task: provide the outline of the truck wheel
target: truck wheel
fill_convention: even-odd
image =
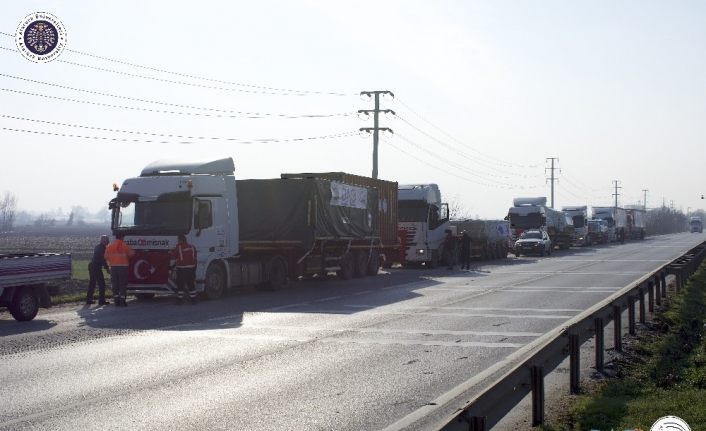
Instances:
[[[206,272],[205,281],[205,287],[204,292],[208,299],[212,300],[220,298],[223,294],[225,290],[226,280],[225,272],[221,265],[213,263],[209,266]]]
[[[338,277],[344,280],[352,279],[355,269],[355,261],[353,256],[350,252],[346,252],[339,260],[339,264],[340,268],[337,272]]]
[[[363,277],[367,275],[368,257],[367,253],[363,251],[357,251],[354,255],[354,272],[353,276],[357,278]]]
[[[12,316],[18,321],[29,321],[35,318],[39,309],[39,299],[31,288],[19,288],[15,293],[15,294],[9,308]]]
[[[372,250],[370,260],[366,262],[367,264],[366,275],[370,276],[374,276],[378,274],[380,264],[379,261],[379,252],[376,250]],[[386,268],[391,268],[392,266],[391,261],[386,261],[390,265]]]
[[[263,285],[263,290],[273,291],[281,289],[287,284],[288,278],[288,272],[287,263],[283,257],[279,256],[273,256],[267,263],[265,267],[265,272],[267,280]]]

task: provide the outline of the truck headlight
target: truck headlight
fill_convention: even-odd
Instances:
[[[415,252],[418,252],[416,253],[422,255],[426,252],[425,251],[424,249],[419,249]]]

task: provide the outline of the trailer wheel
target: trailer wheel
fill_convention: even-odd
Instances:
[[[367,253],[363,251],[357,251],[354,255],[354,272],[353,276],[357,278],[363,277],[367,275],[368,257]]]
[[[205,279],[205,287],[204,292],[209,300],[214,300],[220,298],[223,294],[225,290],[226,280],[225,272],[221,265],[213,263],[207,268]]]
[[[344,280],[352,279],[355,269],[355,262],[354,257],[351,252],[346,252],[339,260],[339,264],[340,268],[337,272],[338,277]]]
[[[265,266],[265,272],[267,280],[262,286],[263,290],[272,291],[278,290],[282,288],[287,284],[288,278],[287,279],[288,273],[287,263],[283,257],[279,256],[274,256],[269,260]]]
[[[370,258],[367,262],[366,275],[370,276],[374,276],[378,274],[380,264],[379,261],[379,252],[376,250],[372,250]],[[387,268],[393,267],[390,261],[386,261],[386,263],[389,262],[389,266]]]
[[[39,309],[39,299],[33,290],[29,288],[19,288],[15,293],[9,308],[11,315],[18,321],[29,321],[35,318]]]

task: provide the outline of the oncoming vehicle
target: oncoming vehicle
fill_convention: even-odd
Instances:
[[[546,232],[542,230],[530,230],[523,232],[519,239],[515,242],[514,252],[517,257],[521,256],[523,254],[537,254],[541,256],[550,255],[552,251],[552,245],[551,240]]]

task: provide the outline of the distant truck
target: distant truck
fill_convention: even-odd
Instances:
[[[646,212],[642,206],[626,206],[625,210],[626,214],[626,238],[635,239],[643,240],[645,237],[645,226]]]
[[[703,231],[703,223],[700,217],[696,216],[691,216],[690,219],[689,223],[690,227],[690,232],[693,233],[702,233]]]
[[[599,244],[603,244],[608,242],[608,229],[604,220],[600,219],[591,219],[587,221],[587,245]]]
[[[509,208],[507,219],[509,222],[515,238],[519,238],[523,231],[531,229],[546,230],[551,240],[552,245],[562,249],[570,247],[573,239],[574,231],[573,226],[570,219],[566,213],[552,209],[546,206],[547,197],[533,197],[529,198],[515,198],[513,201],[513,207]]]
[[[588,237],[588,206],[565,206],[561,209],[571,218],[574,229],[573,245],[583,246],[588,245],[589,238]]]
[[[472,220],[454,220],[450,222],[452,230],[459,239],[463,231],[466,231],[471,240],[471,258],[480,260],[499,259],[503,259],[507,257],[512,245],[511,240],[510,225],[508,221],[502,220]]]
[[[50,288],[51,284],[71,278],[71,254],[43,253],[20,253],[18,254],[0,254],[0,307],[7,307],[14,318],[19,321],[28,321],[34,319],[38,312],[39,308],[47,308],[51,306]]]
[[[429,267],[434,267],[438,265],[442,256],[445,231],[450,228],[448,204],[442,202],[439,188],[437,184],[414,184],[410,185],[400,185],[398,192],[398,228],[405,233],[405,264],[410,266],[423,264]]]
[[[627,213],[625,209],[618,207],[599,207],[593,206],[593,218],[604,220],[607,227],[607,240],[610,242],[618,241],[623,243],[627,235]]]
[[[220,297],[226,290],[240,286],[255,286],[271,290],[285,286],[289,280],[334,272],[344,279],[378,274],[380,254],[387,246],[381,232],[396,232],[396,183],[339,173],[315,174],[285,174],[283,178],[236,181],[232,157],[204,162],[155,162],[144,168],[139,176],[125,180],[109,204],[112,214],[111,228],[114,234],[124,233],[126,243],[137,251],[129,263],[128,291],[142,298],[176,291],[169,269],[169,250],[175,246],[178,234],[184,234],[197,249],[196,290],[213,299]]]

